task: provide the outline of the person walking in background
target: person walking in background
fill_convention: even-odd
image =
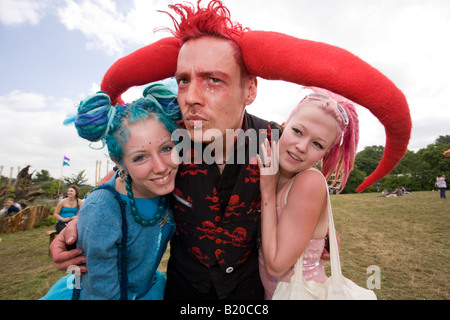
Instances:
[[[446,199],[446,190],[447,186],[446,181],[446,176],[442,174],[438,174],[436,179],[435,186],[436,187],[440,190],[440,198],[442,199]]]

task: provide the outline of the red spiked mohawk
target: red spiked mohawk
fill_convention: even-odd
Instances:
[[[190,3],[170,5],[168,6],[179,16],[180,22],[172,15],[170,13],[166,12],[172,19],[175,27],[173,31],[169,29],[174,36],[180,39],[182,44],[191,39],[203,36],[211,36],[228,39],[232,40],[236,42],[247,29],[244,29],[241,24],[232,21],[230,17],[230,11],[223,5],[221,1],[211,1],[206,8],[201,8],[200,5],[201,0],[199,0],[196,8]]]

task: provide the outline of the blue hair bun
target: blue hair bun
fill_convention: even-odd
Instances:
[[[108,125],[108,116],[109,112],[112,107],[110,98],[104,91],[100,91],[95,94],[90,96],[85,100],[80,102],[78,109],[78,113],[75,120],[75,126],[78,131],[78,134],[83,138],[92,142],[100,141],[104,135]]]

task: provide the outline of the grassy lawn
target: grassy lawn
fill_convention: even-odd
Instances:
[[[439,192],[416,192],[401,197],[391,198],[380,197],[376,194],[360,194],[332,196],[336,228],[341,239],[341,261],[343,273],[359,285],[365,286],[368,276],[366,272],[368,266],[375,265],[379,267],[381,272],[381,289],[375,291],[379,299],[450,299],[450,277],[449,273],[450,249],[450,208],[447,201],[439,199]]]
[[[447,201],[439,199],[438,192],[414,192],[416,193],[395,198],[385,198],[372,194],[332,195],[332,199],[336,228],[341,239],[341,262],[344,275],[361,286],[366,286],[366,280],[371,275],[366,273],[367,267],[374,265],[379,267],[381,278],[381,289],[375,289],[378,299],[387,300],[410,299],[450,299],[450,272],[449,268],[450,254],[450,208]],[[10,234],[0,234],[0,300],[34,300],[44,295],[53,284],[65,273],[57,270],[48,253],[48,238],[45,231],[55,228],[51,226]],[[165,271],[169,254],[165,254],[159,270]]]

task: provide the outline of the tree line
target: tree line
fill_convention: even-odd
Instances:
[[[448,176],[450,172],[450,157],[445,157],[444,152],[450,149],[450,135],[439,136],[434,143],[416,152],[408,150],[404,157],[394,170],[387,176],[379,181],[381,190],[385,189],[392,191],[399,187],[403,186],[409,188],[413,191],[428,191],[433,189],[437,174],[444,174]],[[368,175],[374,171],[381,159],[384,151],[384,146],[370,146],[357,153],[354,168],[350,175],[346,186],[342,193],[354,193],[357,187]],[[365,191],[369,192],[375,192],[377,187],[373,185]]]
[[[69,177],[66,176],[62,177],[61,182],[51,176],[48,170],[44,169],[33,173],[32,183],[33,187],[38,187],[43,190],[42,196],[48,198],[52,198],[56,196],[58,192],[58,188],[60,189],[60,193],[65,193],[67,188],[71,185],[77,185],[80,189],[80,197],[82,198],[94,186],[86,185],[88,178],[86,177],[85,170],[80,171],[80,172]],[[16,196],[14,186],[17,178],[13,178],[10,185],[7,177],[1,176],[0,179],[0,190],[4,190],[7,191],[0,195],[0,200],[6,197],[10,197],[15,198]]]

